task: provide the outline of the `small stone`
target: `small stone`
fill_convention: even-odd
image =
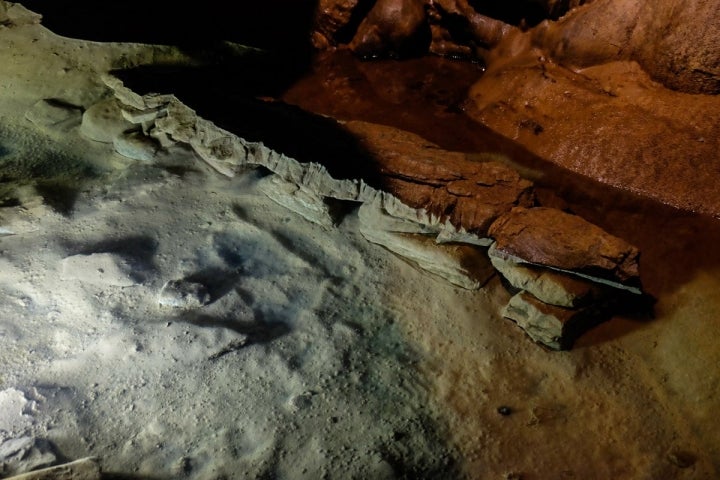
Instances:
[[[508,416],[512,414],[512,411],[510,407],[506,406],[499,406],[497,410],[498,413],[503,416]]]
[[[193,309],[209,304],[211,300],[211,296],[205,285],[199,283],[183,279],[169,281],[162,287],[158,301],[160,305],[174,308]]]

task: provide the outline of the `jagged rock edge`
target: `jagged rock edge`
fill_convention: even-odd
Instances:
[[[436,235],[436,243],[457,242],[478,246],[487,246],[494,242],[492,238],[479,236],[451,224],[449,219],[434,215],[423,208],[412,208],[392,194],[372,187],[360,179],[334,179],[324,166],[313,162],[303,163],[267,147],[261,142],[249,142],[203,118],[172,94],[150,94],[142,96],[125,87],[119,79],[107,74],[103,78],[106,85],[112,89],[117,99],[131,111],[122,114],[127,119],[134,116],[142,120],[143,131],[152,136],[163,135],[177,142],[189,145],[201,159],[221,174],[232,177],[248,168],[263,167],[277,175],[284,181],[293,183],[314,193],[320,198],[327,197],[340,200],[353,201],[379,208],[388,215],[417,224],[427,234]],[[535,265],[638,294],[643,293],[639,288],[570,270],[566,270],[546,265],[537,265],[520,258],[514,257],[515,262]],[[530,337],[555,349],[562,347],[554,342],[546,343],[536,337],[527,328],[522,327]],[[363,236],[370,241],[366,232],[362,232]],[[473,284],[471,288],[480,287]]]
[[[428,228],[442,239],[464,239],[465,243],[489,246],[490,240],[468,232],[463,227],[457,228],[448,220],[432,214],[426,210],[410,207],[392,194],[373,188],[362,180],[334,179],[324,166],[313,162],[303,163],[267,147],[261,142],[249,142],[201,117],[172,94],[152,94],[141,96],[123,85],[116,77],[105,75],[103,79],[106,85],[113,90],[119,101],[128,107],[140,112],[151,111],[155,117],[154,126],[157,132],[168,135],[175,141],[190,145],[199,157],[220,173],[230,178],[247,167],[263,166],[287,181],[308,189],[321,197],[364,203],[377,202],[389,215],[417,223]],[[147,124],[148,118],[142,117]]]

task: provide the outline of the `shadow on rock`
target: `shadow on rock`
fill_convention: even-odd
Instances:
[[[249,322],[235,319],[188,312],[181,316],[178,321],[204,328],[222,328],[234,331],[246,337],[240,346],[244,347],[254,344],[262,344],[269,343],[287,334],[291,331],[291,327],[278,317],[273,316],[260,312],[256,312],[256,320]]]

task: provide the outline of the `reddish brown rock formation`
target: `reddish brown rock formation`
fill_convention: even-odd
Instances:
[[[548,19],[566,13],[556,21],[547,20],[523,33],[519,27],[484,15],[497,6],[464,0],[437,0],[425,3],[426,18],[420,26],[415,18],[413,32],[428,25],[432,36],[427,48],[436,53],[465,56],[483,55],[487,63],[487,71],[470,92],[464,111],[473,119],[522,144],[539,157],[589,177],[683,209],[720,216],[720,190],[715,187],[720,173],[720,96],[704,94],[720,93],[720,12],[710,0],[662,0],[654,3],[647,0],[542,1],[537,4]],[[389,19],[384,28],[391,29]]]
[[[489,229],[489,233],[496,241],[495,249],[498,254],[522,260],[533,264],[585,274],[626,284],[639,281],[639,253],[638,249],[619,238],[611,235],[580,217],[557,210],[543,207],[531,208],[518,207],[498,219]]]
[[[544,21],[526,35],[549,56],[568,66],[583,67],[624,60],[635,60],[656,80],[673,89],[693,93],[720,93],[720,15],[715,1],[707,0],[667,0],[657,1],[613,0],[548,0],[536,2],[517,2],[503,7],[464,0],[378,0],[359,26],[350,45],[351,49],[364,56],[376,56],[423,50],[441,54],[475,54],[497,45],[519,31],[508,16],[507,11],[525,12],[527,16],[556,19],[567,12],[559,21]],[[337,32],[351,27],[351,17],[362,13],[357,0],[322,0],[316,15],[316,36],[325,40],[314,42],[322,48],[341,41]],[[514,13],[513,17],[524,19],[523,13]]]
[[[352,50],[362,56],[369,56],[383,55],[400,56],[404,53],[415,49],[417,45],[416,37],[422,33],[421,29],[425,22],[425,11],[423,3],[415,0],[378,0],[358,28],[357,32],[350,44]]]
[[[495,219],[515,206],[529,206],[533,204],[532,184],[510,168],[495,162],[480,162],[469,160],[463,153],[444,150],[419,136],[395,128],[354,121],[344,124],[348,130],[358,137],[363,146],[376,160],[378,169],[384,180],[383,188],[411,207],[424,209],[443,220],[447,219],[456,227],[484,237],[490,225]]]
[[[538,267],[515,261],[505,255],[498,253],[494,245],[489,248],[488,253],[492,264],[502,275],[510,286],[517,290],[526,291],[542,302],[560,307],[575,308],[586,306],[596,301],[606,295],[606,291],[598,285],[583,279],[546,268]]]
[[[540,25],[532,34],[536,45],[540,46],[559,62],[569,66],[585,67],[620,60],[636,60],[652,78],[671,88],[685,92],[713,94],[720,93],[720,11],[716,2],[709,0],[647,0],[639,2],[635,0],[597,0],[591,4],[579,8],[559,21]]]
[[[334,44],[339,34],[350,22],[355,8],[357,7],[359,0],[319,0],[315,17],[315,29],[312,34],[312,43],[317,48],[327,48]]]
[[[523,57],[517,57],[511,62],[489,69],[471,90],[466,113],[499,133],[520,143],[539,156],[571,170],[612,185],[688,210],[720,215],[720,191],[716,186],[720,171],[720,97],[686,94],[666,89],[650,80],[635,62],[617,62],[574,72],[529,52]]]

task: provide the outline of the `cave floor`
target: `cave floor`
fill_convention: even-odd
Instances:
[[[482,71],[480,66],[435,58],[361,63],[341,53],[318,58],[313,68],[277,98],[325,116],[385,123],[418,133],[448,149],[500,153],[542,186],[557,193],[576,212],[640,247],[643,287],[657,299],[654,319],[614,318],[582,336],[571,351],[553,353],[535,344],[516,326],[496,313],[509,296],[496,278],[478,292],[462,290],[426,274],[360,237],[353,211],[334,229],[321,229],[273,203],[256,188],[262,174],[252,171],[232,179],[222,178],[187,149],[174,147],[148,164],[120,157],[110,145],[81,138],[77,125],[59,133],[28,122],[24,115],[46,98],[88,107],[108,94],[99,76],[123,63],[143,64],[183,55],[167,48],[67,40],[32,22],[0,29],[0,157],[3,173],[2,226],[16,230],[0,237],[0,446],[21,438],[50,440],[58,461],[95,456],[109,478],[473,478],[693,479],[716,478],[720,467],[719,388],[720,384],[720,224],[715,220],[676,210],[603,186],[549,165],[463,116],[463,93]],[[159,304],[158,297],[167,281],[182,278],[209,285],[212,302],[200,308],[179,311]]]

